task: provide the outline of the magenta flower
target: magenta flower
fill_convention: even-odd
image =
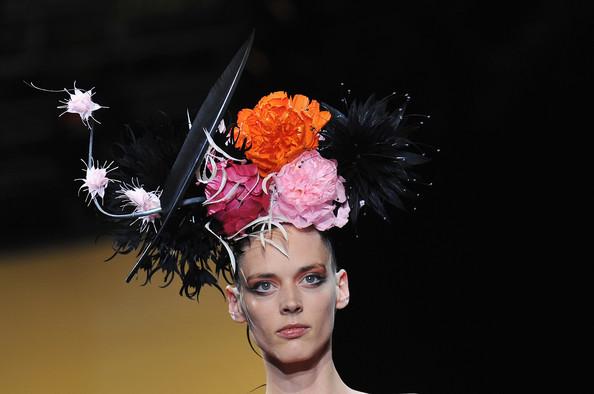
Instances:
[[[267,215],[270,202],[270,196],[264,193],[262,187],[262,180],[259,175],[257,166],[253,164],[236,164],[231,161],[223,160],[216,163],[216,176],[206,184],[205,192],[207,199],[205,203],[208,207],[207,215],[213,215],[223,226],[223,232],[228,236],[235,234],[252,221],[261,216]],[[214,170],[209,163],[209,170]]]
[[[272,211],[274,217],[284,218],[298,228],[304,228],[313,225],[318,231],[324,231],[332,227],[342,227],[348,222],[348,214],[350,210],[343,185],[344,179],[337,174],[337,166],[336,161],[322,158],[317,150],[310,150],[301,154],[298,158],[282,167],[278,174],[274,176],[276,191]]]
[[[138,186],[129,189],[123,188],[118,192],[122,195],[117,198],[127,200],[124,206],[130,206],[134,207],[134,212],[143,212],[162,207],[160,206],[160,196],[161,192],[159,190],[148,192],[142,187]],[[159,217],[159,212],[145,216],[140,217],[136,220],[142,219],[142,223],[140,229],[141,233],[148,227],[149,223],[154,224],[155,219]]]
[[[92,97],[95,93],[91,90],[85,91],[79,89],[78,90],[74,84],[74,94],[70,93],[66,90],[70,97],[70,99],[60,101],[65,105],[56,107],[62,109],[66,109],[60,116],[66,113],[72,113],[79,114],[84,125],[90,128],[88,121],[89,117],[99,123],[92,115],[92,112],[101,108],[106,108],[92,101]]]
[[[114,180],[108,178],[107,173],[115,169],[115,168],[110,169],[111,164],[103,167],[95,167],[93,163],[91,166],[85,169],[86,174],[86,178],[79,178],[74,180],[83,181],[83,185],[79,188],[79,191],[86,188],[86,191],[90,197],[89,202],[97,196],[101,197],[103,199],[105,192],[105,190],[109,182],[113,182]]]

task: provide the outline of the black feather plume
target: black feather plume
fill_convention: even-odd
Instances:
[[[321,103],[333,116],[321,134],[319,151],[323,157],[338,160],[338,173],[346,179],[346,191],[350,207],[350,219],[355,224],[361,208],[366,206],[383,218],[388,218],[386,207],[392,205],[402,209],[407,209],[401,197],[414,198],[417,194],[408,187],[417,181],[417,176],[413,171],[413,167],[428,161],[425,153],[419,151],[407,137],[410,132],[419,127],[419,123],[404,115],[409,96],[405,95],[400,105],[392,112],[388,112],[388,103],[394,94],[377,101],[373,94],[363,103],[353,102],[347,109],[347,115],[325,103]]]
[[[254,38],[253,31],[249,38],[238,51],[218,80],[214,84],[200,108],[192,124],[191,129],[178,154],[165,184],[162,199],[162,207],[165,214],[172,210],[176,205],[188,184],[198,164],[203,158],[209,144],[203,130],[211,136],[225,114],[246,63]]]
[[[137,262],[132,268],[126,280],[128,282],[133,278],[139,268],[144,264],[143,260],[153,247],[152,243],[158,243],[162,232],[164,232],[169,220],[174,213],[183,195],[187,189],[198,163],[202,161],[206,152],[208,144],[206,133],[210,136],[218,126],[228,107],[246,63],[254,40],[254,31],[237,52],[219,78],[212,87],[197,113],[190,130],[182,145],[165,182],[161,199],[161,226],[154,237],[153,242],[149,242],[140,254]]]
[[[181,280],[180,294],[197,299],[203,286],[208,285],[214,286],[222,293],[216,279],[222,271],[226,279],[230,271],[230,261],[226,252],[221,250],[221,244],[204,227],[207,220],[206,208],[199,204],[181,207],[173,212],[169,220],[171,224],[162,231],[158,240],[153,243],[154,231],[150,225],[145,232],[140,232],[140,223],[133,223],[134,219],[118,220],[111,225],[114,253],[108,260],[119,254],[126,254],[147,248],[146,257],[138,267],[146,273],[143,286],[150,282],[154,274],[160,271],[163,275],[163,287],[172,283],[177,275]],[[158,119],[154,119],[148,126],[138,126],[135,132],[131,127],[127,127],[123,140],[114,145],[114,159],[118,167],[113,173],[114,178],[129,184],[134,181],[144,186],[146,190],[154,190],[163,184],[185,138],[184,127],[176,127],[163,113]],[[113,212],[121,212],[121,200],[117,199],[117,187],[109,186],[105,201],[109,210]],[[204,192],[192,182],[183,197],[195,197]],[[215,263],[214,272],[211,266],[211,261]]]

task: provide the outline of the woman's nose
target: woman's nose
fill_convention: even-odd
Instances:
[[[290,314],[299,313],[303,311],[303,306],[297,289],[291,288],[283,290],[283,295],[281,303],[281,314]]]

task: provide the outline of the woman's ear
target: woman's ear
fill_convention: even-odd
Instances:
[[[246,321],[245,317],[241,309],[241,306],[239,300],[239,293],[238,289],[234,286],[227,285],[225,291],[226,292],[230,315],[233,320],[239,323],[242,323]]]
[[[342,269],[336,273],[336,282],[337,290],[336,309],[343,309],[348,305],[350,293],[349,294],[348,277],[347,272],[343,269]]]

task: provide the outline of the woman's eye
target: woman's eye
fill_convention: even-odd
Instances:
[[[314,274],[310,274],[304,277],[304,281],[308,284],[319,284],[323,282],[324,278],[318,275]]]
[[[272,288],[272,284],[269,282],[267,282],[263,281],[256,284],[251,288],[254,291],[259,293],[263,293],[267,292]]]

